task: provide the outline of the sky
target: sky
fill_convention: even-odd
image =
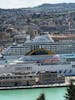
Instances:
[[[75,3],[75,0],[0,0],[0,8],[8,9],[9,7],[9,9],[12,8],[23,8],[30,7],[34,7],[38,5],[40,5],[44,3],[52,3],[50,4],[59,3]]]

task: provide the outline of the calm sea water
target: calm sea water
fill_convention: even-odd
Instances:
[[[64,100],[64,96],[66,92],[66,86],[65,88],[61,87],[63,88],[48,88],[34,89],[27,89],[13,90],[0,90],[0,100],[36,100],[41,93],[45,93],[46,99],[47,100]]]

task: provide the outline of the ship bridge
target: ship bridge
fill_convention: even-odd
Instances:
[[[48,34],[44,35],[36,36],[34,39],[30,40],[29,39],[24,43],[38,43],[36,42],[41,43],[54,43],[54,41],[50,35],[51,34]]]

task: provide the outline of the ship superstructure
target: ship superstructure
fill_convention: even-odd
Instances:
[[[34,53],[34,50],[41,49],[49,50],[50,51],[55,53],[56,54],[64,54],[71,53],[75,53],[75,41],[73,40],[69,41],[71,40],[61,41],[55,41],[51,38],[50,34],[46,34],[48,35],[44,35],[38,36],[31,40],[27,39],[29,40],[25,41],[25,43],[21,44],[17,44],[15,43],[7,48],[3,50],[2,54],[7,56],[7,55],[11,56],[9,55],[15,55],[13,56],[17,55],[15,56],[20,55],[24,55],[29,54],[27,53],[33,51]]]

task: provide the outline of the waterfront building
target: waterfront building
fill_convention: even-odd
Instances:
[[[15,74],[9,73],[5,74],[7,73],[1,74],[0,75],[0,87],[13,87],[26,86],[41,85],[49,84],[60,83],[64,83],[65,81],[65,77],[61,75],[58,76],[57,72],[48,72],[50,71],[46,72],[41,73],[41,72],[34,74],[21,74],[13,73]],[[37,77],[39,79],[37,82]]]
[[[7,73],[7,75],[5,72],[4,74],[0,74],[0,87],[11,87],[24,86],[30,86],[35,84],[35,75],[16,75],[11,73]]]
[[[40,82],[42,84],[52,84],[61,83],[65,83],[65,79],[63,75],[62,77],[62,75],[57,73],[58,72],[54,72],[46,71],[47,72],[43,72],[39,73],[41,72],[38,73]]]

